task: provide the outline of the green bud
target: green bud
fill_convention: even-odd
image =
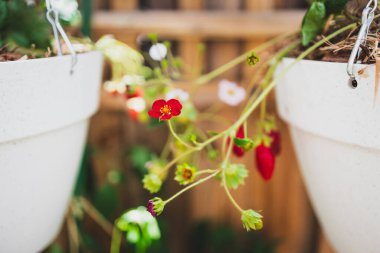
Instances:
[[[248,176],[248,172],[244,164],[229,164],[225,169],[224,167],[225,172],[226,184],[228,188],[237,189],[239,186],[244,184],[244,179]],[[224,175],[220,174],[220,178]]]
[[[150,200],[149,201],[147,207],[147,211],[151,213],[153,217],[159,216],[163,211],[166,203],[161,198],[157,197],[154,198]]]
[[[263,223],[262,218],[264,217],[260,214],[251,209],[247,210],[245,210],[242,214],[241,218],[243,225],[243,226],[247,231],[254,230],[259,230],[263,228]]]
[[[257,64],[260,60],[259,56],[254,52],[251,52],[248,56],[246,60],[248,65],[253,66]]]
[[[151,174],[146,174],[143,179],[144,188],[148,190],[151,193],[155,193],[159,191],[161,187],[162,183],[162,181],[157,174],[155,174],[149,173]]]

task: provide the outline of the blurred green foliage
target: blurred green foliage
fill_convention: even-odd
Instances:
[[[195,225],[190,235],[189,252],[206,253],[275,253],[279,242],[278,240],[273,240],[266,238],[262,232],[254,233],[237,232],[229,225],[214,225],[206,220]]]
[[[7,43],[14,43],[22,47],[30,48],[33,44],[35,48],[46,49],[50,44],[50,26],[44,15],[44,10],[42,5],[35,6],[27,5],[25,0],[0,0],[0,46],[3,46]]]

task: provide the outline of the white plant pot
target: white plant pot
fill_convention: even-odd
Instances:
[[[72,192],[80,162],[86,138],[89,117],[97,110],[99,102],[99,92],[102,69],[102,55],[98,52],[91,52],[78,55],[78,62],[72,75],[70,72],[71,56],[56,57],[12,62],[0,62],[0,253],[30,253],[39,252],[49,244],[57,234],[63,219]]]
[[[311,201],[324,230],[338,253],[380,253],[380,100],[380,96],[374,101],[375,71],[375,66],[356,65],[355,71],[364,70],[357,78],[359,86],[355,89],[349,88],[346,70],[346,64],[303,60],[290,70],[279,83],[276,89],[276,96],[278,108],[281,117],[289,124],[291,135],[306,185]],[[284,59],[278,71],[290,64],[294,59]]]

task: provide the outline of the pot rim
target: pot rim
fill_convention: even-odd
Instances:
[[[0,68],[2,65],[9,64],[15,64],[13,65],[23,64],[30,63],[28,64],[37,63],[42,63],[46,61],[53,61],[66,60],[67,58],[71,58],[71,55],[69,54],[64,54],[66,55],[58,56],[59,55],[54,56],[38,58],[34,58],[21,60],[9,61],[0,61]],[[96,54],[102,53],[98,50],[92,50],[90,51],[81,53],[77,53],[77,56],[78,58],[85,55]]]

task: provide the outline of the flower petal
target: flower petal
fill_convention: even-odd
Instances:
[[[167,103],[171,108],[173,111],[174,109],[181,110],[182,108],[182,104],[176,99],[171,99],[167,101]]]
[[[159,112],[162,107],[167,104],[165,100],[161,99],[154,101],[153,105],[152,106],[152,110]]]
[[[172,108],[171,111],[172,116],[177,116],[181,114],[181,110],[177,108]]]
[[[161,115],[161,113],[157,111],[151,110],[148,112],[149,116],[151,116],[153,118],[159,119]]]
[[[172,118],[172,114],[163,114],[160,118],[160,120],[168,120]]]

